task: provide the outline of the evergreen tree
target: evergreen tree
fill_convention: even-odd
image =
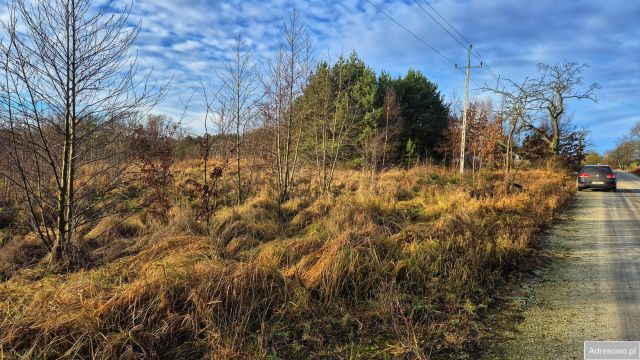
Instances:
[[[438,146],[442,141],[443,133],[447,127],[449,112],[449,108],[438,89],[436,84],[430,81],[419,71],[410,69],[405,76],[392,82],[396,91],[401,110],[402,117],[404,121],[401,133],[401,143],[404,148],[409,140],[414,144],[416,155],[421,159],[433,155]]]

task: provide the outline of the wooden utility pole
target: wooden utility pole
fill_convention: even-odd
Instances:
[[[465,93],[464,102],[463,117],[461,133],[461,141],[460,164],[460,169],[459,171],[461,176],[464,174],[465,158],[466,132],[467,122],[467,112],[468,104],[469,90],[470,70],[473,68],[482,68],[482,61],[479,66],[471,66],[471,56],[472,46],[470,43],[468,50],[468,55],[466,69],[466,78]],[[455,68],[458,68],[457,63]]]

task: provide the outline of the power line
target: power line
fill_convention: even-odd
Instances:
[[[472,43],[454,26],[442,15],[426,0],[421,0],[441,19],[463,40],[470,45]],[[478,60],[482,62],[485,66],[490,75],[499,83],[500,79],[489,65],[483,58],[480,54],[476,47],[473,50],[473,56]],[[466,48],[459,39],[452,35],[439,21],[434,18],[434,16],[427,12],[425,8],[419,4],[417,0],[414,0],[419,7],[426,13],[444,30],[461,45]],[[476,84],[475,81],[471,80]]]
[[[452,64],[464,75],[466,75],[462,68],[457,66],[457,63],[434,47],[418,36],[413,32],[404,26],[398,21],[390,15],[384,11],[378,6],[369,0],[366,1],[393,22],[411,35],[417,40],[421,43],[426,46],[446,60]],[[482,87],[472,78],[469,80],[479,88]],[[456,39],[451,33],[447,31],[449,35]],[[466,50],[466,47],[458,41],[462,45]]]
[[[470,76],[470,81],[477,86],[478,89],[480,89],[483,87],[481,86],[471,77]]]
[[[470,41],[463,36],[453,25],[436,10],[428,1],[424,0],[422,1],[427,4],[443,21],[457,33],[459,37],[467,43],[467,44],[471,44],[471,41]]]
[[[466,49],[467,46],[464,44],[457,38],[441,23],[430,13],[417,1],[419,0],[414,0],[414,1],[419,8],[424,12],[433,20],[448,34],[462,47]]]
[[[482,67],[483,63],[480,55],[477,51],[473,54],[481,61],[480,66],[471,66],[472,44],[425,0],[422,0],[442,19],[464,40],[470,45],[467,47],[455,36],[437,19],[430,13],[416,0],[413,1],[434,21],[450,36],[462,47],[467,50],[467,62],[465,67],[466,71],[465,73],[456,63],[419,37],[404,26],[369,0],[365,0],[370,4],[387,17],[414,37],[416,39],[450,62],[466,76],[463,119],[461,135],[460,158],[460,175],[462,176],[464,172],[465,162],[466,142],[465,137],[466,133],[467,111],[469,96],[469,82],[472,81],[476,86],[480,87],[470,75],[470,70],[473,68]],[[495,74],[489,70],[489,72],[495,79]]]
[[[467,63],[465,67],[466,71],[465,93],[464,102],[464,108],[461,135],[460,159],[459,163],[460,167],[459,171],[461,176],[464,174],[466,143],[466,135],[467,117],[468,109],[469,91],[470,71],[473,68],[477,68],[482,67],[482,63],[478,66],[471,66],[471,60],[472,46],[471,43],[467,49]]]
[[[450,58],[445,55],[434,47],[428,43],[404,26],[391,16],[385,12],[379,7],[369,0],[365,0],[374,7],[380,12],[399,26],[414,37],[417,40],[429,48],[437,54],[451,63],[451,64],[456,65],[456,63]]]
[[[474,57],[480,61],[484,64],[486,68],[489,73],[494,79],[498,84],[500,81],[500,77],[497,75],[495,73],[492,68],[483,58],[480,54],[477,49],[474,48]]]

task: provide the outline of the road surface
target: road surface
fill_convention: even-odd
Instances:
[[[618,192],[585,191],[577,193],[574,203],[569,212],[569,219],[551,229],[549,236],[549,248],[554,257],[548,268],[537,273],[536,277],[525,282],[512,296],[511,301],[523,303],[520,322],[503,331],[484,354],[484,359],[583,359],[583,340],[640,340],[640,178],[628,173],[618,173]]]

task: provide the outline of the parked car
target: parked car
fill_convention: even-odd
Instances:
[[[609,165],[588,165],[584,167],[579,171],[577,179],[577,190],[581,191],[585,189],[602,189],[616,192],[617,188],[617,182],[616,175]]]

